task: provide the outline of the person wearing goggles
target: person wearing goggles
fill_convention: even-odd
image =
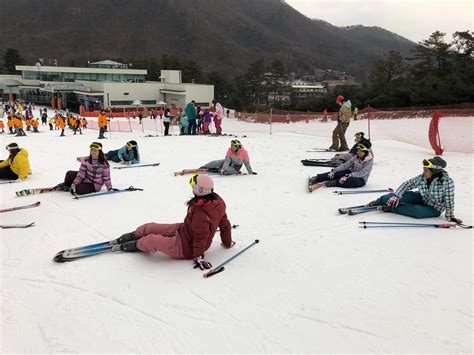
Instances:
[[[91,155],[81,162],[79,171],[68,171],[65,176],[64,182],[55,186],[56,190],[69,191],[74,195],[82,195],[97,192],[105,185],[108,191],[113,190],[110,174],[110,166],[102,150],[102,143],[94,142],[89,146]]]
[[[416,218],[422,218],[439,217],[444,211],[447,220],[457,223],[462,223],[462,220],[454,217],[454,202],[455,186],[454,182],[445,169],[447,166],[446,160],[438,156],[428,159],[424,159],[422,162],[423,173],[401,184],[395,192],[382,196],[376,200],[369,203],[370,206],[384,206],[384,211]],[[411,191],[416,189],[419,191]]]
[[[194,174],[188,182],[194,196],[187,203],[188,208],[186,216],[182,223],[166,224],[148,223],[139,227],[134,231],[123,235],[117,239],[117,243],[121,245],[121,250],[127,252],[135,252],[139,251],[150,253],[160,252],[176,259],[187,260],[193,260],[194,268],[202,270],[212,268],[211,263],[204,259],[204,254],[211,246],[216,230],[220,228],[221,245],[227,249],[232,247],[236,244],[232,239],[231,226],[226,213],[226,205],[224,201],[214,190],[214,182],[210,176]]]
[[[369,150],[371,146],[370,142],[365,142],[365,145],[360,143],[357,146],[357,155],[353,157],[347,162],[338,166],[327,173],[322,174],[309,178],[308,185],[309,192],[311,192],[322,187],[333,187],[335,186],[345,188],[356,188],[364,186],[367,182],[373,167],[373,157]]]
[[[28,156],[28,151],[24,148],[20,148],[17,143],[10,143],[5,147],[9,155],[7,159],[0,161],[0,180],[25,180],[30,173],[30,164]]]
[[[132,141],[127,142],[125,146],[117,150],[112,150],[106,153],[107,159],[117,163],[128,165],[140,163],[140,157],[138,147],[138,143],[134,140],[130,140]]]
[[[226,154],[225,159],[212,161],[202,166],[199,170],[205,170],[209,172],[213,172],[218,173],[221,175],[237,175],[241,173],[241,169],[244,164],[249,175],[258,175],[252,168],[249,159],[249,155],[247,151],[238,139],[231,140],[231,145]]]

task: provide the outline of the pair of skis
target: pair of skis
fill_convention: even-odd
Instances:
[[[340,214],[356,215],[373,211],[383,211],[383,206],[379,206],[361,205],[357,205],[359,206],[355,206],[340,208],[338,210]]]
[[[143,189],[131,186],[125,189],[121,189],[113,190],[105,192],[99,192],[83,195],[75,195],[73,199],[80,199],[99,196],[112,194],[116,193],[136,191],[143,191]],[[26,189],[25,190],[17,191],[16,194],[19,197],[40,194],[58,191],[64,191],[56,187],[50,187],[46,188]]]
[[[26,209],[32,208],[39,207],[41,203],[38,200],[38,202],[31,204],[20,206],[0,209],[0,213],[2,213],[21,210]],[[33,226],[35,222],[30,222],[32,223],[22,224],[10,224],[0,225],[0,228],[3,229],[24,228],[27,228]]]
[[[62,250],[60,251],[54,256],[53,261],[60,263],[73,261],[79,259],[92,256],[97,255],[116,252],[121,251],[121,246],[118,242],[118,239],[114,239],[112,240],[94,244],[87,245],[79,247]],[[231,228],[235,229],[239,225],[232,225]],[[220,230],[218,229],[216,232]]]
[[[364,229],[371,228],[431,228],[450,229],[458,227],[465,229],[472,229],[472,226],[467,225],[460,223],[444,223],[440,224],[422,223],[398,222],[377,222],[363,221],[358,223],[361,225],[359,227]]]
[[[334,162],[330,159],[305,159],[301,160],[301,162],[304,166],[311,166],[330,167],[336,167],[341,164],[339,164]]]

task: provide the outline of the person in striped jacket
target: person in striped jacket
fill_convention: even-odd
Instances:
[[[65,176],[64,182],[56,186],[56,188],[65,191],[69,191],[74,195],[82,195],[97,192],[105,185],[108,191],[113,190],[110,174],[110,166],[102,150],[102,143],[93,142],[90,146],[90,155],[86,160],[82,162],[79,171],[68,171]]]
[[[444,169],[448,166],[446,162],[442,157],[437,156],[433,158],[423,160],[423,173],[413,178],[402,183],[394,193],[387,194],[368,204],[374,206],[380,205],[384,207],[384,211],[417,218],[423,218],[438,217],[444,212],[447,219],[452,222],[459,223],[463,221],[454,216],[454,205],[455,185],[453,180]],[[419,191],[410,191],[415,189]]]

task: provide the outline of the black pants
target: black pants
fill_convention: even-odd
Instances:
[[[98,139],[102,139],[106,138],[104,136],[105,131],[105,127],[100,127],[99,134],[99,135]]]
[[[118,151],[120,150],[113,150],[106,153],[106,155],[107,159],[117,163],[120,163],[120,159],[118,155]]]
[[[339,179],[347,174],[349,174],[352,172],[349,170],[344,170],[346,171],[337,172],[332,179],[328,177],[328,173],[319,174],[315,177],[312,177],[311,180],[312,183],[317,183],[327,181],[335,181],[335,186],[345,188],[356,188],[364,186],[367,183],[361,178],[349,177],[342,185],[339,181]]]
[[[196,135],[196,129],[197,125],[196,123],[196,119],[188,119],[189,121],[188,134],[191,135]]]
[[[64,132],[64,128],[63,130],[62,128],[60,136],[65,136]]]
[[[164,135],[167,136],[169,135],[169,130],[170,122],[163,122],[164,126],[165,126],[165,130]]]
[[[18,175],[13,172],[9,166],[8,167],[0,168],[0,179],[3,180],[16,180],[18,179]],[[2,161],[4,160],[0,161],[0,162],[4,162]]]
[[[87,183],[83,182],[77,185],[76,186],[76,194],[78,195],[82,195],[96,192],[94,185],[91,183]],[[72,184],[78,173],[78,171],[68,171],[65,176],[64,183],[66,186],[70,187]]]

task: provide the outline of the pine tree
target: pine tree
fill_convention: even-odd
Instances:
[[[18,50],[12,48],[8,48],[5,53],[3,57],[4,62],[3,66],[6,73],[9,74],[17,74],[18,72],[15,68],[16,65],[21,65],[25,63],[25,61],[23,57],[19,54]]]

